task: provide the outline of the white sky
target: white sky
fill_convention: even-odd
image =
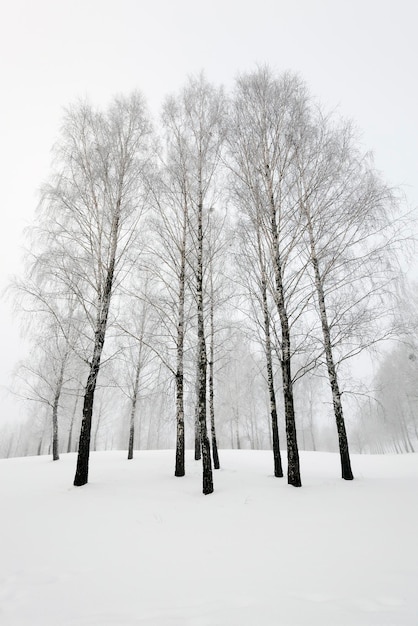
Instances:
[[[330,107],[339,106],[342,114],[354,119],[362,132],[365,147],[374,151],[376,163],[392,184],[402,184],[412,206],[418,204],[418,88],[417,83],[418,35],[418,6],[415,0],[213,0],[209,2],[192,0],[0,0],[0,197],[2,220],[0,235],[0,289],[4,288],[10,275],[18,271],[23,245],[22,229],[31,221],[37,201],[37,189],[48,174],[51,146],[56,138],[63,107],[78,97],[88,95],[94,103],[105,103],[113,94],[139,88],[146,96],[154,113],[165,94],[180,88],[187,74],[205,69],[208,79],[230,84],[237,72],[255,68],[255,63],[267,63],[279,71],[289,69],[296,71],[306,80],[313,94]],[[12,319],[9,303],[0,299],[0,385],[7,385],[10,371],[21,354],[17,325]],[[14,412],[13,404],[4,395],[0,405],[0,419]]]

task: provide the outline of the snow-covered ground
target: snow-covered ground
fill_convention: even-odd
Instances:
[[[137,452],[134,461],[126,461],[124,452],[92,453],[89,484],[81,488],[72,487],[76,455],[63,455],[58,463],[47,457],[0,460],[0,625],[5,626],[138,626],[416,626],[418,622],[418,456],[353,456],[354,482],[340,480],[337,454],[301,453],[302,489],[294,489],[272,475],[272,453],[263,451],[221,451],[222,470],[215,472],[215,494],[201,495],[201,467],[188,455],[186,478],[173,477],[174,451]]]

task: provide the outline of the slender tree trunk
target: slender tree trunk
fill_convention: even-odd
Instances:
[[[185,440],[184,417],[184,326],[185,286],[186,252],[187,222],[187,203],[185,203],[184,209],[182,242],[180,266],[179,285],[179,303],[177,333],[177,358],[176,381],[176,449],[175,472],[175,477],[181,477],[185,475]]]
[[[261,286],[263,307],[265,346],[268,390],[269,396],[272,436],[274,467],[274,477],[283,477],[283,473],[280,449],[280,445],[278,424],[276,398],[275,394],[271,344],[270,327],[270,321],[267,298],[267,288],[266,279],[263,272]]]
[[[101,356],[103,348],[105,335],[104,329],[102,326],[96,333],[95,346],[93,360],[90,365],[90,369],[85,389],[83,405],[83,415],[79,443],[78,455],[75,478],[74,479],[74,486],[82,486],[88,482],[89,459],[94,396],[97,383],[97,378],[100,367]]]
[[[201,437],[200,433],[199,412],[199,404],[198,400],[199,394],[199,369],[197,365],[196,370],[196,384],[195,388],[196,392],[196,401],[194,421],[194,460],[201,460]]]
[[[406,400],[408,408],[410,418],[414,429],[415,438],[418,442],[418,435],[417,424],[414,413],[411,403],[409,395],[407,393],[406,398]]]
[[[211,429],[212,451],[214,469],[220,469],[220,464],[217,443],[215,422],[214,401],[214,385],[213,362],[213,353],[211,359],[209,363],[209,401],[210,419]]]
[[[337,428],[342,476],[343,480],[353,480],[347,435],[346,431],[340,392],[335,364],[333,356],[330,330],[327,316],[324,291],[318,262],[312,225],[310,218],[305,208],[310,243],[311,255],[311,262],[314,270],[315,286],[317,294],[322,330],[328,375],[332,393],[334,412]]]
[[[37,455],[40,456],[42,452],[43,438],[43,432],[39,440],[37,448]]]
[[[43,427],[42,432],[37,450],[37,454],[40,455],[44,454],[45,448],[47,444],[46,454],[49,454],[49,451],[51,439],[48,432],[48,426],[49,420],[44,418],[43,423]],[[26,451],[22,456],[27,456],[29,449],[29,442],[26,445]],[[20,433],[18,444],[19,445],[21,439],[21,435]]]
[[[254,422],[253,418],[253,414],[251,411],[250,420],[250,429],[251,433],[250,442],[250,446],[252,450],[256,449],[255,440],[256,440]]]
[[[131,405],[130,422],[129,438],[128,449],[128,461],[133,459],[134,444],[135,430],[135,419],[137,402],[139,386],[139,382],[141,367],[141,348],[140,348],[137,365],[135,373],[134,386]],[[141,346],[142,348],[142,341]]]
[[[313,451],[316,451],[316,445],[314,429],[313,410],[313,406],[312,389],[310,385],[309,396],[309,409],[308,413],[309,415],[309,424],[312,443],[312,447]]]
[[[177,417],[176,446],[175,477],[181,477],[185,475],[185,442],[184,419],[184,407],[183,378],[183,372],[178,370],[176,374],[176,407]]]
[[[271,411],[270,406],[270,399],[268,399],[267,406],[267,410],[266,419],[267,423],[268,441],[270,449],[273,449],[272,427]],[[277,415],[277,410],[276,413]]]
[[[74,406],[74,407],[71,418],[69,433],[67,448],[67,453],[70,453],[72,448],[72,437],[75,419],[78,404],[79,398],[78,394],[75,401]]]
[[[86,385],[83,406],[83,414],[79,444],[76,472],[74,480],[74,486],[82,486],[88,482],[88,478],[91,432],[94,398],[105,339],[114,275],[120,212],[120,202],[119,200],[116,212],[114,222],[112,226],[112,240],[110,260],[110,264],[107,272],[102,301],[100,303],[94,344],[93,357],[90,365],[90,369]]]
[[[315,439],[313,422],[311,420],[310,424],[310,428],[312,445],[312,450],[315,451],[316,451],[316,443]],[[360,452],[361,454],[361,449]]]
[[[102,415],[102,407],[100,407],[97,417],[95,431],[94,429],[93,449],[95,451],[97,451],[97,447],[98,433],[99,432]]]
[[[52,409],[52,451],[53,461],[59,460],[59,438],[58,415],[59,400],[61,395],[64,377],[65,366],[67,359],[68,353],[66,353],[63,358],[60,369],[55,391],[54,399]]]
[[[274,268],[276,288],[275,293],[275,299],[281,325],[281,348],[282,354],[281,365],[286,431],[288,466],[288,484],[297,487],[301,486],[299,457],[295,419],[292,376],[291,373],[291,347],[289,323],[285,302],[281,260],[279,242],[275,203],[272,191],[272,182],[267,172],[270,191],[271,224],[274,248]]]
[[[291,373],[291,368],[290,345],[288,324],[286,315],[286,323],[282,329],[282,376],[284,399],[286,426],[287,447],[288,459],[288,484],[297,487],[301,486],[299,458],[294,410],[293,393],[293,389]]]
[[[52,409],[52,453],[53,461],[59,460],[59,446],[58,423],[58,407],[60,395],[60,390],[57,389],[54,398]]]
[[[235,428],[235,439],[236,449],[241,449],[241,444],[239,426],[239,412],[238,410],[235,406],[233,409]],[[232,428],[232,421],[231,424],[231,430],[233,433]],[[232,442],[233,440],[233,435],[232,437]]]
[[[209,439],[207,434],[206,413],[207,359],[204,326],[203,293],[203,202],[201,193],[198,208],[197,256],[197,283],[196,287],[197,299],[197,320],[198,342],[197,358],[198,376],[198,395],[197,399],[200,433],[202,455],[203,485],[203,494],[207,495],[213,492],[213,481]]]
[[[6,459],[10,458],[13,445],[14,442],[14,438],[12,434],[10,434],[8,445],[5,457]]]
[[[220,465],[216,435],[214,401],[214,304],[213,300],[214,296],[213,285],[213,275],[212,262],[210,262],[210,311],[210,332],[209,365],[209,407],[211,431],[212,452],[214,469],[220,469]]]
[[[236,438],[236,447],[239,451],[241,449],[241,445],[239,429],[238,421],[237,420],[236,427],[236,434],[235,432]]]

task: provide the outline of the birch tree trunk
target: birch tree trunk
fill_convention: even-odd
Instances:
[[[63,381],[64,372],[64,368],[62,367],[57,381],[57,385],[54,397],[52,409],[52,455],[54,461],[59,460],[59,437],[58,430],[59,432],[58,421],[58,409],[61,393]]]
[[[58,413],[59,403],[63,389],[65,371],[69,355],[69,347],[67,343],[61,362],[55,389],[52,411],[52,450],[53,460],[59,460],[59,436]]]
[[[196,402],[194,418],[194,458],[196,461],[201,460],[201,437],[200,433],[199,410],[199,405],[198,401],[199,393],[199,369],[196,365],[196,380],[195,384]]]
[[[210,309],[209,320],[210,328],[209,332],[210,336],[209,361],[209,408],[211,432],[212,452],[214,469],[220,469],[220,466],[218,450],[216,434],[214,401],[214,303],[213,272],[212,261],[210,261]]]
[[[209,439],[207,434],[206,413],[207,360],[206,346],[204,324],[203,291],[203,201],[201,192],[199,202],[197,209],[197,257],[196,280],[197,318],[197,357],[198,379],[198,392],[197,399],[200,436],[202,455],[203,481],[203,494],[207,495],[213,492],[213,485],[212,468]]]
[[[316,252],[315,243],[311,220],[306,209],[307,219],[307,225],[309,236],[311,255],[311,261],[314,272],[315,282],[315,287],[317,295],[323,337],[328,375],[332,393],[334,411],[336,422],[338,436],[342,478],[345,480],[353,480],[347,435],[346,431],[337,373],[334,361],[332,348],[331,335],[327,315],[323,285]]]
[[[134,444],[135,432],[135,423],[136,411],[138,395],[139,387],[139,383],[141,368],[141,353],[142,341],[141,346],[139,352],[138,358],[137,365],[135,372],[134,384],[131,402],[130,425],[129,433],[128,454],[128,461],[133,459]]]
[[[297,77],[286,73],[278,79],[266,68],[261,68],[255,72],[242,76],[237,80],[236,93],[232,106],[232,138],[229,143],[237,200],[237,209],[243,212],[256,230],[258,223],[265,240],[274,277],[273,295],[281,326],[280,355],[286,434],[288,465],[288,484],[299,488],[301,484],[293,395],[293,383],[291,367],[292,356],[289,311],[294,313],[295,285],[302,273],[302,265],[295,253],[300,232],[295,219],[291,191],[294,185],[293,162],[294,149],[293,142],[293,130],[305,107],[306,97],[305,87]],[[270,384],[269,395],[272,401]]]
[[[264,331],[266,364],[270,414],[271,420],[272,443],[274,464],[274,477],[283,477],[283,473],[280,446],[276,399],[274,383],[273,367],[270,328],[270,316],[268,307],[267,288],[267,282],[265,266],[263,259],[259,226],[257,223],[257,245],[261,276],[261,295],[263,314]]]
[[[179,290],[178,305],[177,342],[177,360],[175,380],[176,380],[176,450],[175,473],[175,477],[181,477],[185,475],[185,440],[184,417],[184,344],[185,302],[186,262],[187,222],[188,218],[187,203],[186,198],[184,204],[182,237],[180,255]]]
[[[93,355],[85,389],[83,405],[83,413],[80,436],[76,471],[73,486],[81,486],[87,483],[88,479],[90,448],[91,432],[94,398],[105,339],[113,284],[118,235],[120,211],[120,203],[117,208],[112,229],[112,241],[110,263],[108,270],[96,328]]]
[[[272,190],[272,181],[269,173],[267,170],[266,175],[268,187],[270,194],[271,229],[273,241],[275,285],[275,296],[276,304],[281,326],[281,365],[286,431],[288,466],[287,476],[289,484],[295,487],[301,487],[301,482],[299,458],[293,396],[293,386],[291,370],[291,342],[288,316],[285,304],[281,257],[280,252],[278,230],[276,215],[276,205]]]
[[[277,274],[276,278],[278,297],[277,302],[278,312],[281,320],[282,358],[281,365],[286,428],[287,451],[288,461],[288,484],[297,487],[301,487],[300,469],[294,409],[292,375],[291,377],[291,350],[289,324],[287,315],[283,300],[282,286],[279,259],[277,259]]]
[[[68,440],[67,447],[67,453],[70,453],[72,450],[72,440],[74,424],[78,405],[79,397],[77,394],[76,398],[71,416],[71,420],[70,424]]]
[[[270,319],[267,300],[267,289],[265,277],[263,277],[261,286],[263,307],[265,342],[265,350],[268,388],[269,396],[269,402],[271,421],[272,442],[274,465],[274,477],[283,477],[283,473],[280,449],[279,431],[278,424],[276,398],[275,394],[273,370],[271,342],[270,329]]]

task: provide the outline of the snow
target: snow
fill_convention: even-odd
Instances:
[[[354,456],[352,460],[356,481],[346,482],[339,479],[339,459],[334,453],[301,453],[302,489],[297,489],[272,476],[272,452],[260,451],[222,451],[222,469],[215,472],[215,494],[201,495],[201,468],[188,453],[186,478],[174,478],[174,451],[137,452],[134,461],[127,461],[125,452],[92,452],[89,484],[80,488],[72,487],[76,455],[63,455],[58,463],[44,457],[0,460],[0,625],[5,626],[362,626],[415,626],[418,622],[418,455],[390,456]]]

